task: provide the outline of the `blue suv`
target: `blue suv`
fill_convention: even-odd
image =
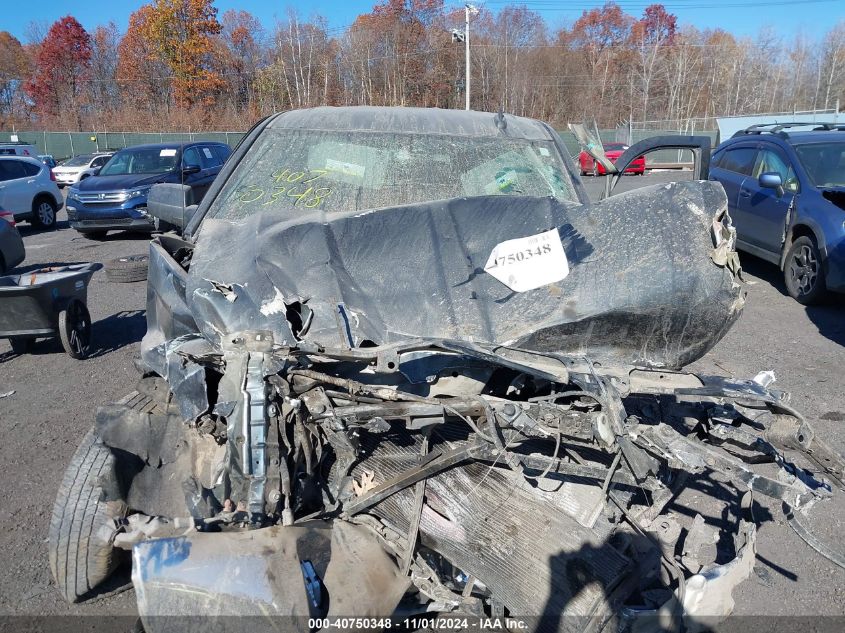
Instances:
[[[191,142],[141,145],[120,150],[95,175],[81,181],[69,190],[66,207],[70,226],[89,238],[101,239],[111,230],[153,231],[159,228],[147,211],[147,195],[152,185],[159,183],[184,183],[192,188],[194,201],[200,201],[232,151],[227,144],[208,142]]]
[[[845,292],[845,124],[779,123],[752,126],[737,133],[718,147],[711,162],[710,179],[720,182],[727,193],[729,208],[737,233],[737,248],[779,265],[784,274],[786,288],[791,296],[803,304],[817,303],[828,291]]]

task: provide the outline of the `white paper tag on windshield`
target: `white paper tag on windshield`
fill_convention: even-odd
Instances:
[[[160,157],[171,157],[176,155],[177,150],[175,149],[161,149],[160,152]]]
[[[494,246],[484,270],[515,292],[524,292],[563,280],[569,273],[568,263],[557,228],[532,236],[505,241]]]

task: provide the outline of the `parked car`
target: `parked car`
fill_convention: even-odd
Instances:
[[[114,153],[112,152],[103,152],[99,153],[79,155],[68,159],[57,166],[53,170],[56,177],[57,184],[61,187],[75,184],[80,181],[91,176],[96,175]]]
[[[158,616],[179,613],[195,632],[222,628],[208,614],[262,616],[225,622],[229,631],[288,629],[291,615],[323,623],[343,617],[390,623],[394,614],[416,630],[441,613],[455,621],[511,613],[518,629],[576,631],[657,630],[665,614],[687,627],[706,614],[708,629],[733,608],[732,589],[752,575],[756,559],[751,490],[783,501],[793,522],[829,491],[818,477],[788,461],[804,447],[818,465],[831,456],[803,419],[758,381],[701,376],[679,370],[711,349],[739,318],[744,300],[722,186],[699,180],[650,187],[592,204],[557,133],[539,121],[501,114],[413,108],[351,108],[298,109],[267,118],[248,133],[199,206],[187,205],[191,189],[174,183],[153,186],[149,212],[170,223],[185,222],[182,236],[164,232],[150,242],[146,319],[137,389],[115,405],[102,407],[63,476],[50,522],[49,559],[56,585],[68,601],[82,600],[115,570],[125,550],[131,550],[138,611],[147,633],[187,629]],[[617,161],[621,170],[648,145],[638,144]],[[842,479],[841,458],[821,472]],[[540,625],[518,620],[527,614],[546,614]],[[723,518],[717,529],[698,514]]]
[[[0,207],[0,276],[4,275],[14,267],[20,263],[25,259],[25,249],[23,241],[16,227],[13,213]]]
[[[590,175],[597,176],[606,174],[605,168],[586,151],[581,151],[578,157],[578,161],[581,175]],[[626,143],[604,143],[603,148],[606,156],[614,163],[629,147]],[[639,175],[644,175],[646,162],[645,156],[638,157],[626,168],[624,173]]]
[[[52,169],[57,166],[57,162],[52,155],[47,154],[43,155],[38,155],[37,158],[46,165]]]
[[[38,156],[38,150],[33,145],[21,142],[13,142],[11,143],[0,143],[0,156],[25,156],[34,158]]]
[[[10,156],[0,156],[0,205],[13,212],[16,221],[27,220],[35,227],[51,229],[56,227],[56,213],[64,204],[62,195],[56,184],[55,179],[50,168],[35,157]]]
[[[229,145],[212,142],[144,144],[117,151],[100,170],[97,175],[83,179],[69,189],[67,201],[69,225],[90,239],[101,239],[111,230],[153,231],[158,226],[147,212],[147,196],[151,186],[157,183],[183,183],[189,186],[196,201],[201,200],[231,152]]]
[[[737,232],[737,248],[778,265],[783,272],[787,292],[800,303],[811,304],[821,301],[828,291],[845,292],[845,227],[843,221],[845,206],[845,126],[838,124],[783,123],[750,126],[718,146],[711,163],[710,179],[720,182],[726,190],[730,212]]]

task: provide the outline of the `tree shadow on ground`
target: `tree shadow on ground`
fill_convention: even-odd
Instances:
[[[92,344],[89,358],[96,358],[130,345],[140,342],[146,332],[146,314],[145,310],[120,311],[93,324],[92,331]]]

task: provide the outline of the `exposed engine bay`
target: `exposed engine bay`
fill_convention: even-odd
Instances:
[[[624,625],[626,618],[682,618],[688,630],[731,612],[733,587],[751,574],[755,551],[754,494],[780,499],[796,520],[831,492],[828,482],[792,465],[785,452],[802,450],[821,462],[824,455],[808,424],[764,384],[767,376],[741,382],[666,371],[633,370],[625,376],[602,373],[586,359],[546,357],[535,365],[533,355],[438,340],[343,352],[319,349],[272,350],[267,332],[244,332],[220,355],[200,359],[217,395],[216,410],[187,425],[162,378],[143,379],[136,400],[100,410],[97,427],[104,444],[137,457],[124,502],[133,511],[116,523],[115,546],[134,549],[133,572],[141,616],[183,615],[298,615],[312,618],[446,615],[526,618],[533,630],[597,630]],[[701,475],[723,482],[735,495],[720,501],[731,516],[729,539],[700,514],[686,517],[669,509],[679,490]],[[842,473],[834,467],[822,472],[841,484]]]

